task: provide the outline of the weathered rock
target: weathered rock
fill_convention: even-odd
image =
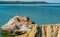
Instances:
[[[18,32],[20,30],[22,26],[26,25],[28,28],[29,30],[30,25],[34,24],[32,23],[34,22],[30,20],[29,17],[25,16],[24,17],[20,16],[15,16],[15,17],[10,19],[8,22],[7,24],[6,22],[6,24],[2,26],[2,30],[8,31],[9,32],[13,31],[14,33],[17,29]],[[31,25],[31,27],[32,27],[32,26]],[[26,30],[27,30],[27,29],[26,28]]]
[[[17,37],[35,37],[35,35],[37,31],[37,25],[35,25],[30,31],[22,35],[14,36]]]
[[[42,37],[46,37],[46,34],[45,25],[42,25]]]
[[[59,28],[57,32],[58,32],[57,37],[60,37],[60,26],[59,24]]]
[[[43,24],[43,25],[41,25],[40,26],[38,25],[38,26],[32,21],[29,18],[30,17],[24,16],[23,18],[22,16],[15,16],[14,18],[12,18],[9,20],[8,23],[5,24],[5,25],[2,26],[2,30],[8,31],[8,32],[11,32],[14,33],[17,32],[17,34],[19,34],[21,32],[21,33],[26,32],[27,32],[21,35],[18,35],[14,37],[60,37],[60,24]],[[24,25],[26,25],[24,26]],[[22,31],[22,32],[21,31]]]

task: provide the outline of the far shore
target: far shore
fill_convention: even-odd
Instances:
[[[38,1],[28,2],[16,1],[0,1],[0,4],[47,4],[47,2],[42,1]]]

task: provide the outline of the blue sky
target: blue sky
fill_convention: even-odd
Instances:
[[[1,0],[4,1],[45,1],[51,3],[60,3],[60,0]]]

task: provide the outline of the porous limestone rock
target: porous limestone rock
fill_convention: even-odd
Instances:
[[[37,27],[39,26],[35,25],[30,31],[22,35],[18,35],[14,37],[35,37],[36,31],[37,33]]]
[[[34,22],[30,20],[28,16],[16,16],[12,18],[7,22],[9,23],[6,23],[6,24],[2,26],[2,30],[10,32],[15,32],[20,30],[21,32],[21,27],[25,25],[27,26],[24,28],[28,28],[28,30],[31,28],[33,27],[34,23]],[[27,29],[25,29],[26,30],[27,32]],[[30,27],[30,26],[31,26],[32,27]]]
[[[9,22],[2,26],[2,30],[8,31],[10,33],[11,32],[15,33],[15,32],[18,32],[19,31],[20,32],[21,30],[25,32],[25,30],[27,30],[27,32],[21,35],[16,35],[15,37],[60,37],[60,24],[43,24],[39,26],[39,25],[36,25],[34,22],[29,19],[29,17],[26,16],[16,16],[10,19],[10,20],[8,21]],[[30,29],[30,30],[27,30],[27,29]],[[25,27],[26,29],[24,29]],[[22,27],[24,27],[22,28]],[[24,25],[25,25],[25,26]],[[23,30],[22,29],[23,29]]]

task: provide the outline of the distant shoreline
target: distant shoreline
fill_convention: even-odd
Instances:
[[[0,1],[0,4],[47,4],[47,2],[41,1],[40,1],[28,2],[16,1]]]

